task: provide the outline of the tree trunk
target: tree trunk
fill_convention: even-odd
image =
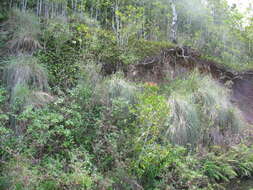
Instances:
[[[175,0],[171,0],[172,16],[171,32],[171,40],[173,43],[177,43],[177,26],[178,18],[175,2]]]
[[[27,7],[28,0],[25,0],[24,11],[26,11]]]
[[[36,7],[36,15],[39,16],[39,0],[37,0]]]
[[[112,20],[115,20],[115,24],[113,21],[113,28],[116,34],[117,42],[119,44],[121,44],[120,28],[120,19],[118,14],[119,10],[119,7],[118,0],[115,1],[114,10],[114,19]]]
[[[14,0],[10,0],[9,7],[11,10],[12,6],[12,1]]]

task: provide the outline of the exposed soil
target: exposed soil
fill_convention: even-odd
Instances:
[[[232,91],[231,101],[241,110],[244,117],[249,123],[253,123],[253,71],[237,72],[229,69],[212,61],[204,60],[206,59],[201,58],[199,53],[195,50],[188,47],[181,48],[164,49],[157,55],[148,57],[138,64],[130,65],[126,73],[127,77],[134,81],[140,81],[160,83],[170,80],[172,80],[179,76],[182,76],[194,69],[198,70],[202,73],[206,73],[210,75],[221,83],[227,85],[228,83]]]
[[[253,123],[253,73],[249,72],[248,73],[244,73],[240,75],[241,77],[234,80],[233,89],[233,97],[238,106],[241,110],[244,115],[246,120],[251,123]]]

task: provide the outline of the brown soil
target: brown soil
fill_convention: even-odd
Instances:
[[[233,97],[238,106],[241,110],[245,117],[245,119],[251,123],[253,123],[253,73],[249,72],[239,75],[241,76],[241,77],[234,80],[233,89]]]
[[[130,65],[126,73],[127,77],[134,81],[152,82],[159,83],[172,80],[179,76],[184,75],[190,71],[194,69],[198,70],[202,73],[206,73],[211,75],[214,79],[218,80],[221,84],[229,84],[232,91],[231,101],[236,105],[237,105],[242,112],[245,118],[248,122],[253,123],[253,71],[239,72],[234,71],[229,69],[214,62],[203,59],[197,51],[188,47],[184,47],[182,48],[178,48],[164,49],[157,55],[148,57],[138,64]]]

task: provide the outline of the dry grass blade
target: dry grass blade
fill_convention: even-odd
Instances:
[[[36,50],[42,47],[38,41],[32,37],[30,36],[23,36],[23,37],[16,39],[10,40],[7,44],[7,48],[8,48],[10,53],[13,54],[17,55],[20,54],[24,54],[26,53],[31,54]]]
[[[42,48],[38,40],[38,37],[41,32],[40,31],[40,24],[38,18],[33,14],[26,12],[22,12],[16,9],[12,9],[14,10],[10,11],[9,18],[3,25],[3,29],[1,32],[2,35],[6,33],[7,33],[7,38],[6,47],[8,50],[10,54],[14,55],[27,54],[32,55],[38,48]]]

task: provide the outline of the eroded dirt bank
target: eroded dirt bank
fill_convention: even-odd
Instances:
[[[240,78],[235,79],[233,82],[234,82],[233,87],[233,97],[238,106],[241,110],[246,120],[250,122],[251,123],[253,123],[253,74],[252,72],[248,72],[240,75]]]
[[[179,76],[184,75],[190,71],[197,69],[202,73],[206,73],[211,75],[215,79],[221,83],[229,87],[232,93],[231,100],[241,110],[243,115],[248,122],[253,123],[253,71],[237,72],[229,69],[212,61],[204,60],[197,51],[188,47],[184,47],[182,48],[176,48],[164,49],[157,55],[148,57],[141,62],[137,64],[131,65],[127,68],[126,76],[132,80],[137,81],[145,81],[159,83],[170,80],[172,80]]]

